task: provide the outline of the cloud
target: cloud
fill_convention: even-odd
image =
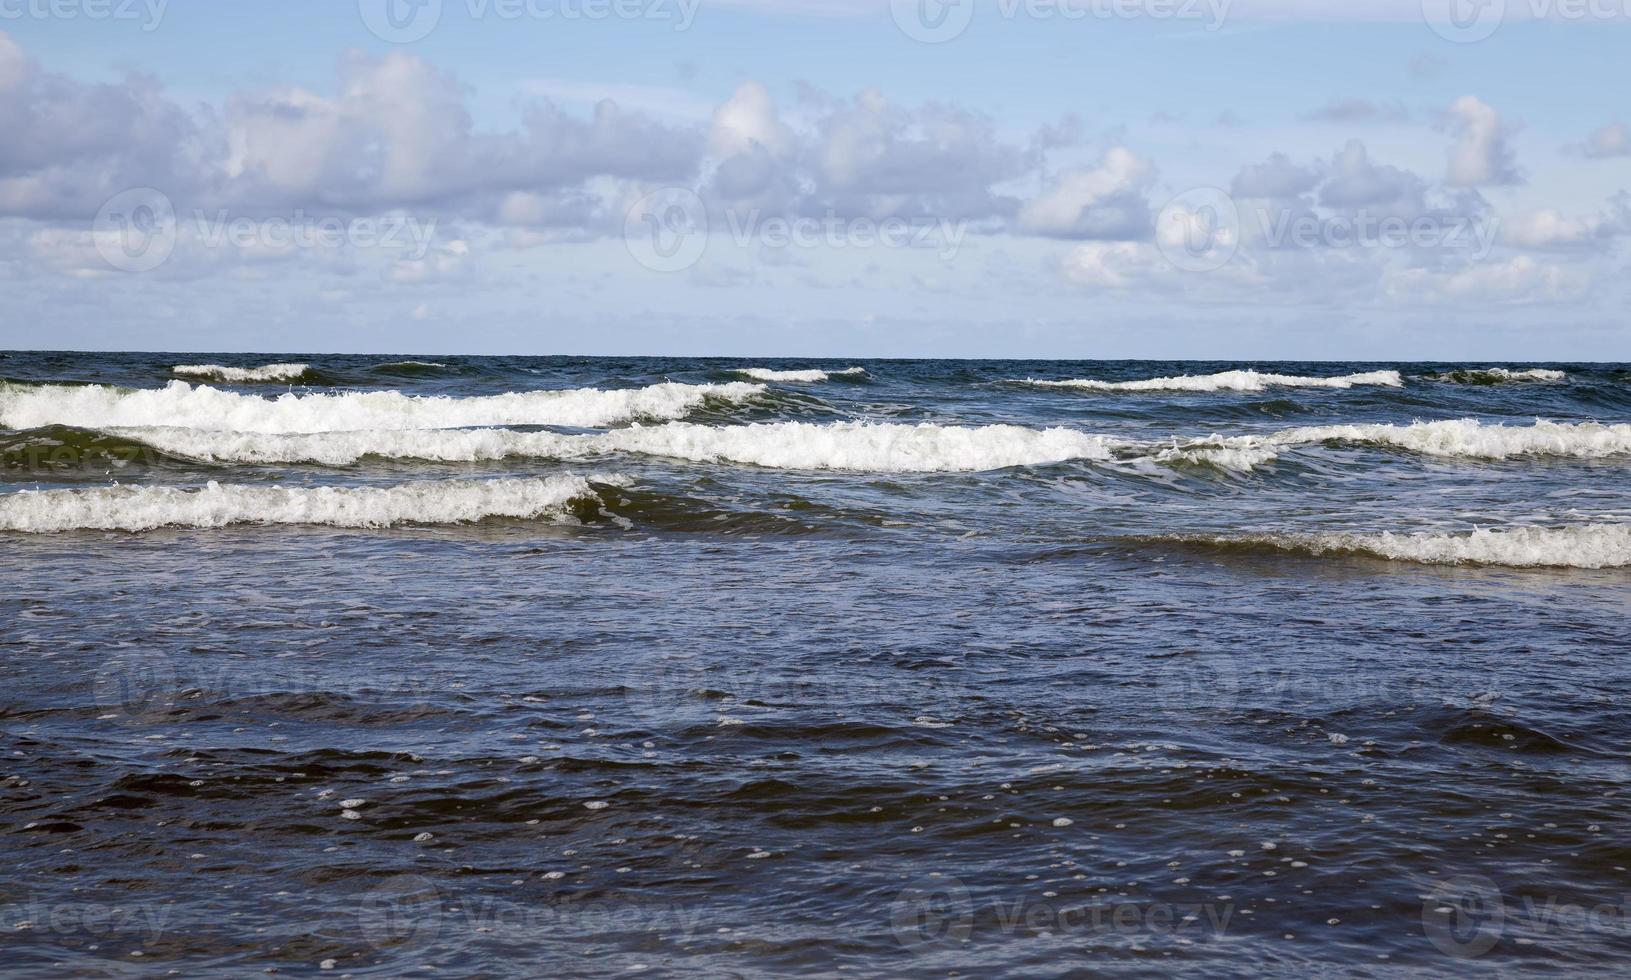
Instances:
[[[1404,123],[1410,121],[1410,113],[1402,103],[1378,104],[1360,99],[1346,99],[1332,102],[1321,108],[1303,116],[1303,121],[1349,124],[1387,123],[1391,124]]]
[[[1399,213],[1419,213],[1425,206],[1426,182],[1415,173],[1393,166],[1372,163],[1364,143],[1356,139],[1350,141],[1333,157],[1330,177],[1321,190],[1319,198],[1321,204],[1335,208],[1377,208]]]
[[[1607,203],[1598,214],[1569,218],[1556,208],[1534,210],[1504,220],[1501,229],[1503,242],[1514,247],[1537,249],[1563,249],[1605,246],[1618,236],[1631,234],[1631,193],[1622,192]]]
[[[1275,153],[1264,163],[1245,166],[1231,181],[1231,195],[1237,198],[1283,200],[1294,199],[1313,190],[1323,178],[1318,167],[1297,165],[1284,153]]]
[[[1066,170],[1060,174],[1043,194],[1025,204],[1019,215],[1018,228],[1031,233],[1051,237],[1073,239],[1131,240],[1146,238],[1150,231],[1150,207],[1145,197],[1154,180],[1156,171],[1152,164],[1124,147],[1116,146],[1107,150],[1097,168]]]
[[[1584,156],[1600,159],[1631,156],[1631,128],[1624,122],[1613,122],[1594,131],[1588,139],[1584,148]]]
[[[1577,297],[1589,287],[1590,277],[1584,270],[1565,267],[1556,263],[1541,262],[1530,256],[1516,256],[1502,261],[1470,264],[1449,270],[1414,268],[1398,270],[1390,274],[1384,287],[1387,294],[1399,300],[1448,302],[1457,304],[1491,302],[1550,302]]]
[[[1450,151],[1446,182],[1451,186],[1468,187],[1486,185],[1505,185],[1521,183],[1522,179],[1516,167],[1513,153],[1509,146],[1507,128],[1494,108],[1472,96],[1462,96],[1448,110],[1447,124],[1456,137]]]
[[[0,214],[56,220],[91,217],[109,196],[127,188],[165,183],[191,170],[201,149],[194,119],[164,98],[158,82],[147,76],[132,73],[116,84],[87,85],[41,69],[10,36],[0,31],[0,133]]]

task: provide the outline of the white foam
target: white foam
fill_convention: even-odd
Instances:
[[[1562,371],[1535,368],[1516,370],[1496,367],[1484,369],[1464,369],[1438,376],[1435,380],[1454,382],[1463,377],[1475,383],[1536,381],[1545,382],[1554,382],[1567,380],[1567,374]]]
[[[774,381],[798,383],[816,383],[825,381],[834,376],[853,376],[865,374],[865,368],[854,367],[846,369],[828,372],[823,370],[777,370],[762,368],[751,368],[735,369],[735,373],[741,374],[759,381]]]
[[[1520,527],[1499,530],[1479,529],[1467,534],[1322,534],[1307,538],[1304,546],[1316,555],[1332,551],[1356,551],[1394,560],[1434,564],[1481,564],[1517,567],[1565,567],[1595,569],[1631,566],[1631,524],[1594,524],[1552,528]]]
[[[724,461],[787,469],[821,469],[875,472],[929,472],[982,471],[1083,459],[1109,459],[1111,442],[1104,437],[1065,428],[1038,430],[1006,425],[958,427],[929,424],[909,425],[844,422],[824,424],[788,422],[716,427],[682,423],[647,428],[637,426],[600,436],[620,449],[702,462]]]
[[[210,483],[199,489],[145,486],[119,486],[91,489],[24,491],[0,496],[0,531],[44,533],[84,530],[144,531],[162,527],[217,528],[235,524],[322,525],[351,528],[379,528],[402,524],[446,524],[471,522],[490,517],[534,518],[563,514],[569,501],[595,496],[588,480],[577,476],[554,476],[548,478],[477,481],[420,482],[381,488],[355,487],[288,488]],[[620,477],[596,477],[597,482],[618,484]]]
[[[745,383],[716,385],[660,384],[633,390],[585,389],[519,392],[477,397],[413,396],[394,391],[286,394],[272,399],[175,381],[162,389],[129,390],[105,386],[0,385],[0,425],[18,430],[56,424],[93,428],[176,426],[203,430],[269,433],[299,433],[367,430],[411,430],[511,424],[598,427],[640,418],[679,419],[712,397],[740,403],[764,392],[765,386]]]
[[[237,368],[211,364],[193,365],[177,365],[172,368],[173,373],[185,376],[202,377],[229,383],[284,381],[298,379],[308,371],[310,366],[302,363],[275,363],[253,368]]]
[[[731,462],[787,469],[905,472],[980,471],[1081,459],[1106,460],[1114,443],[1109,438],[1064,428],[1037,430],[1013,426],[964,427],[859,423],[759,423],[720,427],[676,422],[653,426],[637,425],[600,434],[568,435],[495,429],[426,432],[366,431],[295,435],[206,432],[174,428],[119,430],[166,453],[212,462],[351,464],[368,456],[456,462],[522,457],[569,459],[623,452],[703,462]]]
[[[1402,386],[1403,380],[1398,371],[1380,371],[1325,378],[1260,373],[1252,370],[1238,370],[1203,376],[1175,376],[1133,381],[1111,382],[1089,379],[1078,379],[1054,381],[1027,379],[1015,382],[1039,386],[1113,392],[1175,391],[1183,392],[1208,392],[1219,391],[1258,392],[1274,387],[1346,389],[1361,385]]]
[[[1473,419],[1416,422],[1408,425],[1378,424],[1301,427],[1264,436],[1214,437],[1175,445],[1158,454],[1163,461],[1182,459],[1245,471],[1276,458],[1281,447],[1332,442],[1385,445],[1435,457],[1499,460],[1522,456],[1545,456],[1571,458],[1602,458],[1631,453],[1631,424],[1561,423],[1539,420],[1529,426],[1489,425]]]

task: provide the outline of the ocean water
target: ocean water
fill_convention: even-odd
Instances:
[[[687,975],[710,976],[1392,975],[1623,971],[1631,962],[1631,704],[1631,369],[1627,365],[872,361],[19,353],[0,355],[1,652],[0,919],[7,975]]]

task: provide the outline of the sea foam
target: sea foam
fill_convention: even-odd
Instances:
[[[48,533],[78,530],[143,531],[164,527],[215,528],[238,524],[321,525],[350,528],[380,528],[403,524],[444,524],[472,522],[491,517],[536,518],[550,515],[565,516],[568,503],[596,496],[588,480],[577,476],[554,476],[548,478],[477,481],[420,482],[380,488],[358,487],[291,488],[210,483],[201,488],[119,486],[89,489],[23,491],[0,496],[0,531]],[[617,477],[596,477],[595,481],[615,485],[625,481]]]
[[[58,424],[95,428],[175,426],[204,430],[265,433],[288,433],[455,428],[484,425],[549,425],[597,427],[638,419],[676,419],[702,406],[710,398],[740,403],[766,391],[764,386],[740,382],[720,385],[660,384],[633,390],[584,389],[518,392],[478,397],[413,396],[394,391],[285,394],[271,399],[176,381],[161,389],[132,390],[98,385],[73,387],[17,385],[0,385],[0,426],[22,429]]]
[[[1496,367],[1497,368],[1475,368],[1459,369],[1435,376],[1433,380],[1451,383],[1480,384],[1490,384],[1520,382],[1555,382],[1567,380],[1567,374],[1563,371],[1536,368],[1516,370]]]
[[[1434,457],[1499,460],[1522,456],[1573,458],[1602,458],[1631,453],[1631,424],[1562,423],[1539,420],[1528,426],[1488,424],[1472,419],[1417,422],[1407,425],[1379,424],[1300,427],[1262,436],[1212,437],[1174,445],[1158,454],[1163,461],[1184,460],[1209,463],[1225,468],[1245,470],[1277,458],[1279,448],[1329,442],[1387,446]]]
[[[749,368],[735,369],[735,372],[759,381],[775,381],[797,383],[816,383],[825,381],[834,376],[858,376],[866,373],[865,368],[853,367],[847,369],[834,371],[814,370],[777,370],[762,368]]]
[[[1005,425],[966,427],[846,422],[823,424],[797,422],[759,423],[718,427],[676,422],[652,426],[637,425],[600,434],[573,435],[494,429],[450,431],[363,431],[294,435],[212,432],[172,428],[126,429],[119,432],[169,454],[210,462],[350,464],[367,457],[406,458],[448,462],[495,460],[514,457],[570,459],[621,452],[701,462],[729,462],[784,469],[878,472],[970,472],[1081,459],[1108,460],[1114,440],[1068,428],[1037,430]]]
[[[1111,392],[1148,392],[1152,391],[1207,392],[1221,391],[1258,392],[1274,387],[1345,389],[1360,385],[1403,386],[1402,376],[1396,371],[1380,371],[1325,378],[1272,374],[1248,370],[1237,370],[1202,376],[1180,376],[1131,381],[1113,382],[1090,379],[1050,380],[1026,379],[1015,382],[1035,386]]]
[[[201,377],[229,383],[272,382],[298,380],[310,370],[310,365],[302,363],[275,363],[253,368],[237,368],[211,364],[189,365],[176,365],[171,370],[176,374],[191,377]]]
[[[1361,553],[1392,560],[1434,564],[1478,564],[1517,567],[1561,567],[1595,569],[1631,566],[1631,524],[1593,524],[1561,527],[1518,527],[1507,529],[1478,529],[1466,534],[1398,533],[1364,534],[1331,533],[1300,537],[1272,537],[1261,540],[1278,547],[1320,555],[1332,552]]]

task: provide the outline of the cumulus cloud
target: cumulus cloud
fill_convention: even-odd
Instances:
[[[1045,192],[1025,205],[1019,215],[1018,225],[1022,230],[1044,236],[1073,239],[1133,240],[1147,237],[1150,229],[1150,206],[1145,197],[1154,180],[1156,171],[1152,163],[1120,145],[1106,151],[1098,166],[1090,169],[1071,169],[1059,174]]]
[[[1231,181],[1231,193],[1235,198],[1281,200],[1295,199],[1313,190],[1322,179],[1322,173],[1317,166],[1296,164],[1284,153],[1274,153],[1265,163],[1246,165]]]
[[[1412,172],[1393,166],[1372,162],[1364,142],[1351,140],[1333,157],[1330,177],[1320,191],[1319,203],[1332,208],[1376,208],[1398,213],[1413,213],[1423,210],[1427,181]]]
[[[1449,185],[1464,187],[1521,183],[1522,179],[1516,167],[1513,151],[1508,144],[1508,128],[1493,107],[1472,96],[1462,96],[1448,110],[1447,124],[1456,137],[1450,151],[1446,180]]]

